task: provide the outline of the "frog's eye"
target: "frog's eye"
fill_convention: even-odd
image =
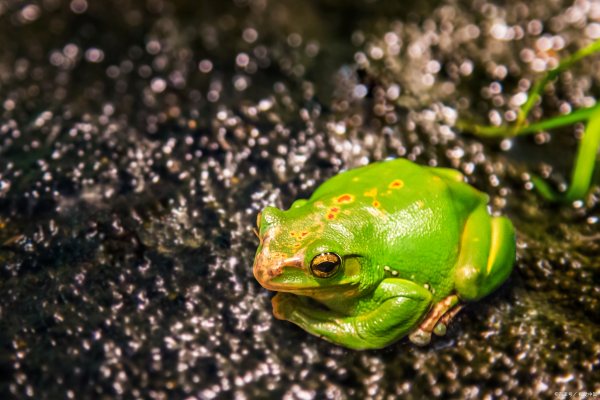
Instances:
[[[313,275],[320,278],[327,278],[333,276],[338,270],[341,264],[341,258],[337,254],[330,252],[322,253],[314,257],[310,264],[310,268]]]

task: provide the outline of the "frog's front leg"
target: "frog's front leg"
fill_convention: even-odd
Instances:
[[[377,288],[370,299],[365,301],[374,303],[366,312],[352,316],[345,315],[329,309],[315,307],[298,296],[286,293],[278,293],[273,299],[274,314],[277,318],[287,320],[296,324],[310,333],[324,338],[332,342],[354,349],[372,349],[381,348],[401,338],[414,328],[430,308],[432,299],[429,291],[413,282],[401,279],[391,278],[383,281]]]

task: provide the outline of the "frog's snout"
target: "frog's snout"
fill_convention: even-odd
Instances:
[[[271,281],[282,274],[284,268],[302,268],[302,258],[296,255],[291,257],[287,254],[279,252],[271,252],[269,248],[270,236],[267,234],[263,241],[261,248],[254,261],[253,269],[253,273],[258,282],[267,289],[276,290],[278,289],[277,284],[273,284]]]

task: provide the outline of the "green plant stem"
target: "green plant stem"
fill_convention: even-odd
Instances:
[[[571,184],[566,193],[558,193],[553,190],[550,185],[539,176],[533,175],[531,179],[541,196],[550,201],[560,202],[577,200],[584,197],[590,187],[598,149],[600,145],[600,103],[595,106],[575,111],[569,114],[556,117],[525,126],[516,131],[507,126],[483,126],[463,121],[458,121],[456,126],[460,129],[481,137],[499,137],[504,138],[530,134],[571,124],[577,122],[588,122],[578,147],[571,178]]]
[[[580,109],[570,113],[523,126],[515,131],[513,126],[495,126],[481,125],[462,120],[457,120],[456,127],[460,130],[465,131],[481,137],[496,138],[504,138],[531,134],[572,124],[578,122],[583,122],[588,120],[595,111],[600,108],[600,104],[588,108]]]
[[[535,104],[540,98],[542,92],[548,83],[553,80],[563,71],[582,59],[600,51],[600,38],[584,48],[561,60],[558,66],[548,72],[535,83],[528,96],[527,100],[520,109],[515,123],[508,126],[485,126],[462,120],[457,121],[456,127],[461,130],[469,132],[477,136],[492,138],[504,138],[535,133],[579,122],[586,121],[587,125],[578,147],[571,178],[571,184],[566,193],[560,194],[554,191],[548,183],[538,176],[532,176],[532,180],[541,195],[549,201],[571,201],[584,197],[590,187],[598,148],[600,144],[600,103],[592,107],[577,110],[571,113],[526,125],[528,115]]]
[[[596,159],[597,150],[600,144],[600,107],[596,107],[590,118],[578,147],[571,179],[571,184],[566,193],[562,194],[555,192],[546,181],[537,176],[532,176],[532,181],[542,196],[551,201],[573,201],[584,197],[590,187]]]
[[[560,61],[558,66],[548,72],[539,80],[535,84],[528,96],[526,103],[521,107],[515,124],[513,130],[519,130],[525,123],[528,115],[531,110],[540,97],[543,90],[548,83],[553,80],[563,71],[571,67],[575,63],[586,57],[594,54],[600,50],[600,39],[599,39],[589,45]]]

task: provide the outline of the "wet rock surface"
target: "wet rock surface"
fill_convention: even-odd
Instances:
[[[597,185],[585,200],[561,206],[544,203],[532,189],[529,172],[541,173],[564,189],[581,126],[505,141],[484,141],[462,134],[453,127],[458,115],[486,123],[511,122],[534,77],[600,35],[600,2],[534,1],[503,6],[478,0],[430,5],[424,2],[274,2],[243,0],[220,2],[101,2],[46,0],[37,2],[0,1],[0,366],[0,392],[3,398],[381,398],[515,398],[554,397],[554,392],[600,392],[599,190]],[[389,157],[406,157],[422,164],[454,167],[464,172],[470,183],[490,194],[493,211],[509,215],[518,230],[518,261],[510,280],[493,295],[465,308],[444,337],[420,349],[403,340],[381,351],[358,352],[341,349],[271,316],[270,296],[253,278],[251,267],[257,243],[252,231],[257,212],[267,205],[286,207],[341,170]],[[598,56],[575,66],[553,85],[533,114],[537,118],[594,104],[600,88]]]

